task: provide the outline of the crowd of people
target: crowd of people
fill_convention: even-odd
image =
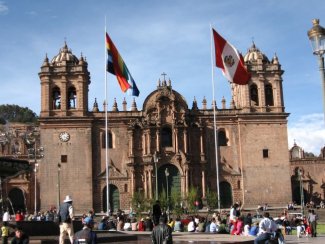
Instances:
[[[235,203],[228,212],[216,213],[209,215],[178,216],[174,219],[161,209],[159,201],[156,201],[152,208],[151,214],[145,217],[137,217],[132,210],[128,215],[119,209],[115,215],[103,216],[99,221],[93,210],[91,210],[83,215],[81,219],[83,226],[82,230],[74,233],[72,222],[75,218],[72,197],[66,196],[58,211],[54,208],[52,208],[44,214],[40,213],[32,217],[26,216],[18,210],[13,220],[7,210],[3,215],[3,223],[1,228],[2,244],[8,244],[9,231],[8,222],[13,221],[19,222],[23,220],[38,221],[54,221],[59,223],[60,232],[59,243],[63,244],[67,235],[71,243],[83,243],[79,240],[84,240],[88,243],[97,244],[97,236],[94,230],[105,231],[147,231],[151,232],[151,238],[153,243],[168,243],[172,243],[172,232],[226,233],[232,235],[251,236],[255,238],[254,244],[263,243],[270,239],[277,239],[279,244],[284,241],[283,235],[291,234],[292,230],[295,229],[298,239],[304,235],[312,237],[316,237],[316,230],[318,217],[311,207],[307,216],[297,216],[289,217],[290,205],[278,216],[272,218],[268,211],[268,205],[258,206],[256,212],[263,211],[263,216],[259,215],[252,216],[250,212],[242,214],[240,203]],[[27,234],[20,229],[16,229],[11,244],[27,244],[29,239]]]

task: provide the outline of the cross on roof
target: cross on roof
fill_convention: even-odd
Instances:
[[[161,74],[164,78],[163,79],[165,82],[165,78],[167,74],[164,72]]]

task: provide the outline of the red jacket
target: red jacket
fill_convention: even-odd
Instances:
[[[138,231],[145,231],[145,225],[144,221],[140,221],[138,225]]]
[[[15,216],[15,221],[23,221],[24,219],[24,215],[21,213],[17,213]]]

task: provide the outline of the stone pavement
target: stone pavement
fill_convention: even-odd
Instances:
[[[237,236],[232,236],[228,234],[219,234],[201,233],[197,233],[181,232],[177,233],[173,232],[173,240],[175,244],[197,243],[216,244],[252,244],[254,239],[253,237]],[[151,232],[134,232],[130,231],[116,232],[105,232],[107,231],[98,233],[98,242],[101,243],[131,244],[150,244],[151,242],[150,236]],[[320,244],[325,244],[325,235],[320,235],[316,238],[306,237],[297,238],[297,236],[293,235],[286,235],[285,238],[287,244],[303,243]],[[58,237],[54,236],[45,236],[43,237],[30,237],[30,243],[33,244],[45,243],[47,244],[58,243]],[[70,243],[67,238],[65,243],[69,244]]]

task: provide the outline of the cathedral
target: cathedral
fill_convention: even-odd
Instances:
[[[39,72],[41,91],[41,110],[36,130],[29,125],[10,125],[11,140],[1,139],[5,133],[0,134],[1,156],[11,156],[24,159],[31,153],[29,161],[35,170],[2,183],[1,194],[13,200],[14,208],[46,210],[61,203],[67,194],[71,196],[77,213],[83,213],[92,208],[98,213],[107,211],[107,205],[113,211],[130,208],[132,199],[136,193],[140,193],[144,198],[153,200],[167,189],[167,195],[176,190],[184,200],[192,188],[196,188],[202,200],[206,199],[207,190],[217,192],[218,181],[219,187],[221,208],[229,208],[234,202],[240,202],[243,208],[252,208],[266,203],[271,206],[283,206],[294,200],[299,204],[301,186],[306,201],[313,198],[324,199],[325,190],[323,172],[325,164],[325,147],[319,157],[307,158],[302,149],[296,145],[288,151],[287,119],[289,115],[285,110],[282,81],[283,70],[276,54],[271,60],[259,50],[253,43],[244,57],[245,64],[252,77],[247,85],[231,84],[232,98],[228,107],[224,98],[219,108],[216,102],[205,100],[188,103],[179,91],[173,90],[171,80],[163,78],[153,82],[157,87],[145,98],[140,110],[134,100],[129,109],[125,99],[120,107],[115,100],[112,108],[107,108],[108,129],[106,134],[105,108],[99,108],[97,101],[89,101],[88,92],[91,87],[90,74],[87,61],[83,56],[76,57],[65,43],[57,55],[50,59],[46,56]],[[33,141],[29,138],[31,128],[39,137]],[[106,163],[106,150],[110,159]],[[216,128],[214,124],[214,113],[216,117]],[[38,154],[41,148],[45,153]]]
[[[109,183],[110,205],[113,210],[130,208],[130,200],[135,192],[141,192],[145,198],[152,199],[167,187],[179,191],[184,199],[191,187],[197,188],[204,200],[207,189],[217,191],[217,170],[219,175],[219,184],[221,207],[228,207],[235,202],[240,202],[244,207],[255,206],[259,204],[282,205],[291,200],[290,164],[288,154],[287,118],[289,114],[285,111],[282,82],[283,71],[276,55],[270,61],[253,43],[244,58],[248,71],[252,74],[248,85],[240,85],[232,84],[232,100],[228,109],[224,99],[220,108],[213,102],[212,108],[204,98],[200,105],[195,99],[191,105],[185,100],[180,91],[173,90],[171,80],[159,79],[155,90],[148,94],[140,111],[134,101],[129,111],[125,100],[120,111],[115,100],[112,110],[108,108],[108,127]],[[106,211],[106,170],[105,151],[106,147],[105,132],[105,108],[101,112],[95,100],[92,108],[88,108],[88,91],[90,87],[90,75],[87,62],[83,56],[77,58],[65,43],[56,56],[51,59],[45,58],[39,73],[41,88],[41,110],[39,119],[42,145],[46,148],[46,153],[39,167],[40,206],[44,209],[62,201],[65,195],[70,195],[73,199],[77,211],[84,211],[93,207],[96,212]],[[216,114],[216,122],[217,152],[215,152],[214,134],[214,109]],[[218,162],[218,169],[216,165],[216,157]]]

